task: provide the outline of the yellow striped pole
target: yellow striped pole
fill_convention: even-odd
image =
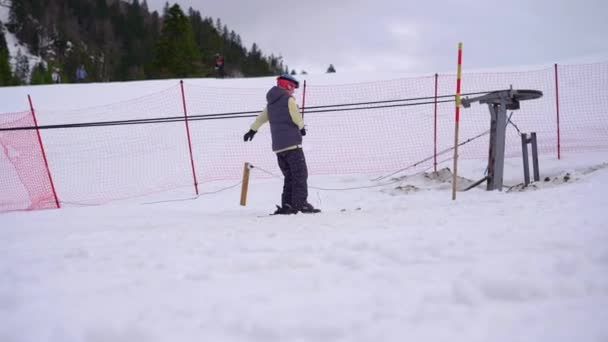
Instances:
[[[456,192],[457,170],[458,149],[459,131],[460,108],[461,98],[460,100],[461,86],[461,75],[462,53],[462,42],[459,42],[458,47],[458,62],[457,73],[456,96],[455,121],[455,135],[454,152],[454,156],[452,188],[452,200],[456,200]]]

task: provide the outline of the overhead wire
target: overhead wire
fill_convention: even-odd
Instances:
[[[182,116],[172,116],[142,119],[134,119],[90,122],[59,124],[0,128],[0,132],[5,131],[38,130],[47,129],[58,129],[113,126],[122,125],[165,123],[189,121],[227,119],[256,117],[260,111],[237,111],[235,112],[217,113]],[[307,114],[316,113],[378,109],[423,105],[452,102],[456,100],[446,100],[436,101],[433,99],[455,98],[455,95],[443,95],[435,97],[422,97],[391,100],[337,104],[315,106],[303,107]],[[463,96],[479,94],[488,92],[463,93]],[[406,103],[413,101],[430,100],[434,101]]]

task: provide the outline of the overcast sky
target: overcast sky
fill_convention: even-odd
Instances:
[[[338,71],[358,72],[365,71],[402,71],[416,73],[455,72],[458,41],[463,41],[463,68],[490,68],[494,67],[549,64],[591,57],[608,61],[608,0],[598,0],[419,0],[216,0],[171,0],[169,4],[178,3],[185,12],[191,7],[201,12],[203,17],[219,18],[231,30],[237,31],[248,50],[254,41],[266,55],[272,54],[282,56],[286,65],[300,73],[302,69],[310,73],[324,73],[331,62]],[[161,12],[166,0],[147,0],[149,8]]]

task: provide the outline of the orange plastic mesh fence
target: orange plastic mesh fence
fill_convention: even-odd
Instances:
[[[244,143],[243,135],[266,103],[265,95],[272,82],[266,88],[213,88],[186,81],[184,85],[192,148],[191,160],[184,121],[96,127],[41,129],[41,136],[58,197],[62,203],[97,204],[181,188],[194,193],[192,163],[202,192],[207,181],[240,179],[244,161],[279,175],[275,155],[271,152],[270,130],[264,126],[251,142]],[[353,84],[321,85],[307,84],[304,117],[308,134],[303,139],[310,175],[363,173],[373,175],[383,175],[425,160],[419,167],[432,167],[434,150],[435,80],[433,76]],[[559,108],[562,152],[571,153],[608,149],[608,63],[559,66]],[[539,89],[545,95],[539,99],[521,102],[521,109],[512,112],[512,124],[507,129],[506,157],[521,156],[521,141],[515,126],[522,132],[537,132],[539,154],[557,155],[557,108],[554,67],[539,70],[516,72],[462,73],[462,94],[512,89]],[[0,211],[56,207],[35,130],[0,131]],[[36,110],[39,125],[176,117],[184,118],[181,87],[177,84],[172,88],[128,101],[78,110]],[[449,150],[453,145],[455,103],[453,97],[456,81],[456,75],[438,75],[437,132],[437,151]],[[459,141],[464,141],[490,130],[490,115],[487,106],[473,103],[471,107],[461,109]],[[484,135],[459,148],[460,158],[478,159],[484,164],[488,151],[488,136]],[[0,128],[34,126],[31,113],[0,114]],[[246,117],[200,120],[200,115],[253,112]],[[296,101],[301,104],[303,86],[295,94]],[[262,173],[253,173],[251,177],[264,177]],[[449,153],[437,160],[449,158]]]
[[[39,142],[36,130],[21,130],[19,131],[0,131],[0,211],[45,209],[50,208],[57,208],[55,199]],[[28,112],[1,114],[0,119],[0,128],[7,128],[29,126],[34,126],[34,121],[32,113]]]

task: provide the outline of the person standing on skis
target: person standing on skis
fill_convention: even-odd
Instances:
[[[319,209],[315,208],[307,201],[308,193],[307,179],[308,175],[307,166],[302,146],[302,137],[306,135],[303,118],[293,96],[295,89],[299,87],[299,83],[292,75],[284,74],[277,78],[277,85],[272,87],[266,94],[267,105],[257,117],[244,137],[244,142],[251,141],[258,130],[264,123],[269,122],[271,131],[272,147],[277,156],[277,161],[284,177],[284,182],[281,200],[281,207],[277,206],[276,214],[319,213]]]
[[[216,60],[215,69],[217,70],[217,74],[218,78],[224,78],[225,74],[224,69],[224,58],[221,54],[217,53],[216,54]]]

